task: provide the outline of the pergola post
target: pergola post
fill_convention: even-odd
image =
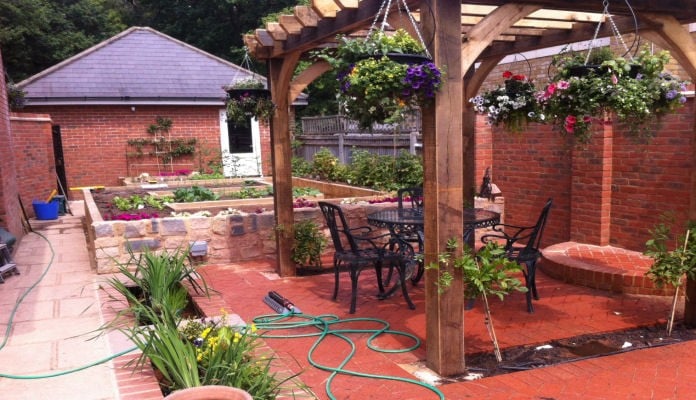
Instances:
[[[294,222],[291,161],[292,153],[289,123],[289,100],[290,84],[295,67],[299,58],[298,53],[292,53],[281,59],[269,59],[269,68],[270,88],[276,108],[271,124],[271,139],[274,197],[274,208],[276,220],[276,236],[277,272],[282,276],[294,276],[297,272],[291,260],[291,253],[294,240]]]
[[[447,239],[456,238],[461,244],[463,221],[463,181],[462,158],[464,154],[462,135],[462,92],[460,3],[447,0],[432,0],[430,7],[422,8],[423,33],[426,40],[433,38],[432,52],[437,65],[445,66],[447,70],[446,80],[437,96],[435,106],[423,110],[424,192],[428,200],[424,203],[425,223],[425,263],[436,262],[438,253],[446,250]],[[463,329],[463,283],[460,271],[455,271],[455,277],[450,288],[442,294],[438,292],[436,270],[426,270],[426,311],[427,362],[430,368],[444,376],[460,374],[465,371]]]

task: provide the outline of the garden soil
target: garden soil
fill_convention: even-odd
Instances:
[[[519,346],[502,350],[502,362],[498,363],[493,352],[470,355],[466,357],[466,364],[469,374],[481,374],[481,377],[487,377],[548,366],[557,364],[610,355],[619,353],[672,344],[696,339],[696,329],[688,329],[680,325],[674,326],[671,336],[667,336],[665,325],[660,325],[606,333],[579,336],[565,339],[553,340],[547,343],[531,346]],[[464,380],[463,376],[448,379],[449,383]]]

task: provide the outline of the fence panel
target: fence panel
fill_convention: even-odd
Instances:
[[[361,131],[357,123],[342,116],[306,117],[302,118],[302,134],[296,137],[302,144],[296,155],[310,161],[321,148],[328,148],[341,162],[346,164],[352,162],[352,152],[356,149],[363,149],[376,154],[396,156],[403,150],[413,154],[419,154],[421,149],[420,134],[421,122],[419,113],[399,125],[387,124],[375,124],[371,132]]]

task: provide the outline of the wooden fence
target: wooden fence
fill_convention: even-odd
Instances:
[[[322,148],[328,148],[344,164],[351,163],[353,150],[358,149],[366,150],[381,155],[398,155],[400,151],[405,150],[412,154],[420,154],[421,148],[421,123],[420,114],[412,116],[399,125],[389,124],[374,124],[371,132],[361,130],[356,121],[351,120],[344,116],[303,117],[301,120],[302,124],[302,134],[295,137],[303,144],[296,151],[296,155],[309,161],[313,159],[314,154]]]

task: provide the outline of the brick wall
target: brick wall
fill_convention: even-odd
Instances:
[[[127,158],[126,153],[135,151],[134,147],[128,145],[128,140],[153,137],[146,130],[153,123],[159,115],[172,119],[172,127],[169,133],[171,138],[196,139],[198,148],[202,149],[203,159],[198,156],[186,156],[176,159],[173,169],[207,170],[207,160],[219,156],[220,142],[219,107],[211,106],[137,106],[133,109],[129,106],[37,106],[29,109],[50,114],[54,124],[60,125],[68,184],[70,187],[93,186],[115,186],[119,184],[119,178],[146,172],[157,176],[157,164],[154,158],[145,156],[141,159]],[[270,133],[268,127],[261,126],[262,154],[266,155],[270,154]],[[270,174],[270,158],[264,160],[264,174]],[[170,171],[168,166],[160,170]],[[71,192],[76,195],[80,192]]]
[[[553,131],[550,126],[535,124],[531,124],[527,131],[517,134],[511,134],[500,128],[493,128],[493,161],[492,182],[498,186],[505,198],[505,223],[526,226],[534,224],[544,204],[549,197],[553,198],[554,203],[549,215],[542,243],[543,246],[566,241],[570,239],[570,218],[571,158],[572,142]],[[485,120],[486,116],[478,116],[478,119]]]
[[[5,79],[0,79],[0,195],[0,226],[12,233],[15,237],[20,238],[22,235],[22,229],[21,220],[22,216],[17,197],[18,192],[15,161],[13,155],[13,138],[11,132],[11,127],[9,117]],[[4,77],[4,69],[2,61],[2,55],[0,52],[0,76]]]
[[[13,141],[13,154],[16,167],[16,176],[19,194],[26,212],[31,217],[35,215],[31,204],[34,199],[45,201],[53,189],[57,189],[57,182],[53,149],[50,116],[43,114],[11,113],[10,118]]]
[[[642,142],[629,135],[619,126],[613,126],[611,141],[611,156],[606,155],[607,147],[600,134],[586,146],[574,146],[569,138],[564,138],[548,126],[533,124],[522,134],[511,134],[499,128],[493,128],[493,183],[498,185],[506,199],[505,220],[507,224],[522,225],[533,224],[546,198],[553,197],[554,201],[543,242],[544,246],[565,241],[573,241],[601,245],[610,245],[636,251],[643,251],[650,236],[649,230],[661,221],[659,216],[670,211],[682,225],[687,220],[690,200],[690,179],[695,166],[691,156],[694,143],[694,99],[690,98],[685,106],[678,113],[664,117],[655,137]],[[477,116],[482,121],[486,116]]]

